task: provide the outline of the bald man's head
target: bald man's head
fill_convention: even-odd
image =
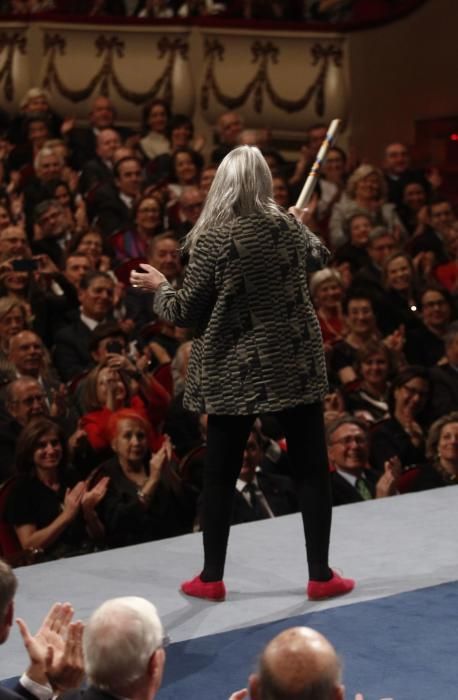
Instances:
[[[260,661],[259,672],[250,678],[250,693],[253,700],[344,700],[344,689],[341,683],[341,665],[335,650],[328,640],[316,631],[306,627],[297,627],[286,630],[273,639],[265,648]]]

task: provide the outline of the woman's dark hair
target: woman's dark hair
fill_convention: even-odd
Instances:
[[[177,149],[173,152],[171,161],[170,170],[170,182],[177,182],[177,177],[175,167],[175,163],[177,155],[184,153],[189,155],[197,170],[196,177],[198,182],[201,169],[202,169],[204,161],[202,156],[196,151],[191,148],[183,147]]]
[[[155,98],[144,106],[142,113],[142,133],[147,134],[150,129],[148,122],[149,122],[149,117],[152,107],[159,105],[163,107],[166,113],[167,121],[167,125],[171,117],[171,110],[168,102],[160,98]],[[167,132],[167,126],[166,127],[166,134]]]
[[[35,417],[22,429],[17,442],[16,459],[15,463],[17,472],[23,474],[32,474],[34,470],[34,466],[33,457],[38,445],[39,440],[47,433],[51,431],[55,433],[62,447],[62,458],[59,467],[66,465],[68,461],[68,452],[65,437],[62,428],[55,422],[49,418],[45,417]]]
[[[190,117],[182,114],[173,114],[169,120],[167,125],[166,134],[169,139],[171,139],[173,130],[180,128],[184,126],[190,128],[190,138],[193,138],[194,134],[194,126],[193,122]]]
[[[48,134],[51,134],[52,130],[51,125],[52,127],[49,113],[38,112],[36,113],[32,113],[23,117],[22,126],[22,130],[24,139],[28,139],[29,130],[29,126],[34,123],[38,122],[44,124],[48,130]]]
[[[395,395],[396,390],[402,387],[412,379],[419,378],[428,383],[428,395],[426,399],[425,405],[428,404],[430,396],[431,384],[430,375],[428,369],[419,365],[411,365],[404,368],[393,378],[388,397],[388,406],[391,417],[394,415],[396,402]]]
[[[66,252],[67,256],[77,251],[80,244],[87,234],[95,234],[101,237],[102,249],[103,254],[109,254],[105,240],[103,235],[101,231],[97,226],[91,225],[90,227],[84,230],[77,233],[74,238],[72,238],[68,245]]]
[[[144,201],[150,199],[154,200],[158,204],[160,218],[163,226],[164,214],[164,206],[161,200],[154,194],[143,194],[134,204],[132,211],[132,218],[135,222],[139,208]]]
[[[46,199],[57,200],[55,193],[58,187],[64,187],[66,191],[70,198],[70,208],[73,213],[76,209],[75,202],[75,198],[73,193],[68,184],[65,180],[59,179],[54,179],[45,184],[44,190],[47,195]]]

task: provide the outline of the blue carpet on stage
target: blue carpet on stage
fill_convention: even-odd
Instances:
[[[167,664],[163,687],[159,695],[160,700],[175,700],[182,698],[189,700],[224,700],[235,690],[245,686],[248,675],[254,670],[257,658],[265,643],[282,630],[292,626],[305,625],[317,629],[331,640],[343,660],[347,700],[352,699],[357,691],[363,692],[365,700],[392,698],[396,700],[456,700],[458,696],[458,581],[371,601],[298,616],[267,624],[262,624],[173,644],[167,650]]]

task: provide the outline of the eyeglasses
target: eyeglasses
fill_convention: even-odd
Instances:
[[[447,303],[444,299],[441,299],[437,300],[426,302],[422,304],[422,308],[425,309],[432,308],[438,306],[443,306],[447,304]]]
[[[142,208],[138,209],[138,213],[159,213],[159,209],[152,207],[144,207],[146,208]]]
[[[16,400],[12,402],[14,405],[21,404],[28,406],[32,406],[35,403],[43,403],[45,400],[45,395],[43,394],[39,394],[41,395],[36,395],[30,396],[24,399]]]
[[[410,397],[417,396],[421,398],[427,398],[428,394],[428,392],[424,390],[417,389],[416,387],[408,386],[410,385],[406,384],[401,387],[403,388]]]
[[[349,446],[353,443],[357,445],[363,445],[367,444],[367,438],[362,435],[352,435],[350,436],[346,436],[339,439],[334,440],[331,445],[337,444],[341,444],[345,446]]]

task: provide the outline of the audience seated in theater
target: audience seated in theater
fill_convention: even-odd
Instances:
[[[412,260],[408,254],[400,251],[392,254],[384,261],[383,270],[383,278],[385,290],[385,294],[382,302],[378,304],[377,313],[377,323],[383,335],[387,335],[396,331],[401,328],[408,334],[421,328],[422,324],[418,313],[419,301],[419,294],[415,271]]]
[[[82,196],[75,190],[72,189],[66,180],[58,179],[49,182],[46,189],[49,193],[49,197],[56,200],[62,208],[62,214],[64,221],[65,229],[70,232],[72,238],[79,232],[88,228],[86,203]]]
[[[398,481],[401,474],[401,465],[399,459],[395,455],[386,460],[380,473],[374,472],[369,463],[369,436],[367,428],[364,422],[347,415],[334,421],[327,426],[327,434],[328,454],[331,470],[331,480],[333,505],[343,505],[371,499],[392,496],[397,494]]]
[[[383,265],[386,259],[394,252],[397,247],[397,243],[394,234],[390,233],[385,227],[376,227],[371,229],[368,239],[366,250],[369,260],[354,274],[353,283],[355,287],[365,286],[373,295],[374,299],[383,297],[384,293],[383,282]]]
[[[81,281],[86,274],[92,270],[92,261],[88,256],[82,253],[74,253],[67,254],[63,267],[63,273],[68,281],[72,284],[76,291],[79,289]]]
[[[416,364],[431,368],[444,358],[445,351],[444,338],[448,327],[455,315],[453,302],[447,291],[437,285],[424,287],[419,297],[419,308],[423,325],[417,329],[407,333],[404,351],[409,364]]]
[[[328,361],[331,378],[342,384],[348,384],[353,382],[358,378],[354,369],[358,351],[371,341],[380,339],[380,333],[376,321],[371,297],[362,290],[354,289],[349,292],[344,301],[343,308],[347,332],[343,340],[337,341],[333,346],[329,354]],[[384,342],[393,354],[395,363],[399,363],[404,339],[402,332],[398,331],[384,338]]]
[[[12,475],[14,471],[17,440],[24,426],[28,424],[30,420],[38,416],[45,416],[50,413],[46,401],[46,396],[39,382],[32,377],[22,377],[11,382],[7,385],[4,394],[4,402],[0,416],[0,452],[1,456],[0,483]]]
[[[143,371],[136,368],[125,355],[118,353],[107,353],[103,364],[98,365],[85,377],[82,401],[85,411],[79,422],[80,429],[84,430],[93,449],[105,453],[110,447],[110,439],[108,433],[108,424],[112,413],[126,407],[134,409],[152,425],[149,435],[151,440],[150,446],[154,451],[163,443],[159,428],[165,418],[171,397],[163,386],[149,374],[147,366]]]
[[[458,296],[458,221],[455,220],[448,228],[444,228],[443,232],[444,240],[444,246],[447,258],[447,261],[437,266],[433,271],[433,275],[438,282],[457,298]]]
[[[120,262],[128,261],[133,258],[141,258],[145,263],[147,259],[149,246],[153,237],[164,231],[164,221],[162,207],[160,202],[154,195],[142,195],[135,203],[133,209],[133,225],[112,235],[109,242],[111,247],[114,251],[117,259]]]
[[[46,90],[39,87],[32,87],[25,93],[20,102],[20,112],[12,119],[7,132],[8,141],[13,144],[23,144],[24,126],[29,119],[37,115],[46,116],[50,135],[56,137],[60,135],[62,123],[61,118],[50,108],[50,97]]]
[[[0,371],[3,375],[4,369],[4,363],[8,362],[7,358],[11,339],[17,334],[27,329],[30,321],[28,308],[25,304],[14,297],[5,296],[0,298]]]
[[[172,232],[165,232],[154,237],[150,242],[147,262],[162,272],[170,283],[177,289],[181,283],[182,267],[180,259],[180,245]],[[137,329],[141,328],[146,324],[156,320],[153,310],[154,294],[130,287],[126,290],[125,301],[128,318],[133,320]]]
[[[445,486],[458,484],[458,411],[454,411],[441,417],[433,423],[429,430],[426,445],[426,456],[429,461],[420,466],[415,479],[412,484],[411,491],[418,491]]]
[[[417,235],[423,231],[428,215],[426,206],[428,199],[428,194],[426,189],[424,183],[417,181],[408,181],[402,186],[401,203],[397,208],[398,213],[405,228],[410,237]]]
[[[376,471],[382,472],[385,461],[395,456],[399,457],[403,468],[423,463],[425,456],[425,430],[428,424],[428,412],[431,389],[429,374],[425,368],[417,366],[407,366],[394,377],[391,385],[388,400],[390,418],[377,424],[371,432],[370,461]]]
[[[327,220],[330,215],[333,206],[339,199],[342,195],[345,189],[347,178],[347,157],[344,151],[337,146],[333,146],[329,150],[323,162],[320,179],[319,178],[320,190],[320,196],[318,202],[318,221]]]
[[[184,534],[191,531],[194,518],[194,497],[181,480],[172,463],[173,457],[170,440],[166,437],[161,447],[151,455],[150,446],[152,441],[150,433],[151,429],[148,420],[130,408],[114,412],[109,423],[109,431],[111,446],[115,456],[100,467],[99,474],[110,477],[107,492],[99,507],[98,512],[106,530],[106,538],[109,546],[124,546]]]
[[[64,258],[66,247],[72,236],[72,231],[65,220],[63,208],[56,199],[47,199],[39,203],[36,207],[34,213],[34,234],[31,247],[34,254],[47,254],[55,264],[61,269]]]
[[[445,355],[446,362],[431,369],[430,375],[432,384],[431,411],[431,416],[435,419],[456,409],[458,405],[458,321],[454,321],[448,328],[444,337]]]
[[[393,231],[397,240],[402,240],[405,234],[404,229],[393,204],[386,201],[386,185],[381,171],[370,165],[360,165],[352,174],[348,180],[345,192],[340,199],[333,207],[329,225],[330,239],[332,246],[337,247],[347,241],[348,237],[345,231],[345,223],[353,213],[366,213],[370,218],[373,226],[384,226]]]
[[[173,231],[182,245],[186,236],[196,223],[201,213],[205,199],[204,195],[199,187],[190,185],[183,188],[178,201],[177,222],[172,224]]]
[[[57,333],[55,339],[54,360],[57,371],[64,381],[71,380],[86,370],[91,361],[89,346],[92,331],[96,328],[99,323],[112,319],[114,300],[114,284],[112,278],[106,272],[90,272],[81,279],[79,293],[80,309],[68,315],[68,322]]]
[[[114,156],[115,152],[121,145],[120,137],[118,132],[111,128],[104,128],[99,130],[96,135],[96,140],[95,157],[85,162],[82,168],[79,181],[79,188],[82,193],[86,193],[98,185],[106,184],[108,182],[113,184],[113,178]]]
[[[406,203],[405,198],[405,186],[410,183],[415,183],[420,185],[427,196],[429,196],[431,185],[423,174],[418,170],[411,169],[410,155],[407,146],[399,142],[394,142],[387,145],[384,152],[383,165],[384,174],[388,190],[387,200],[399,207]],[[432,177],[432,183],[436,184],[435,179]]]
[[[389,378],[393,372],[393,359],[389,350],[383,342],[372,340],[359,349],[354,367],[358,382],[356,388],[349,392],[344,392],[344,399],[346,408],[349,412],[371,425],[389,417],[387,400],[389,387]]]
[[[414,258],[421,252],[430,252],[434,253],[436,264],[442,264],[448,261],[445,242],[448,229],[450,228],[455,220],[455,216],[451,202],[443,197],[438,195],[430,201],[428,208],[429,222],[423,227],[423,231],[409,241],[409,251]]]
[[[30,247],[26,235],[25,230],[20,226],[9,224],[3,228],[0,228],[0,261],[17,258],[29,257],[31,254]]]
[[[171,203],[178,200],[185,187],[198,185],[200,178],[200,174],[203,164],[202,156],[196,151],[190,148],[181,147],[175,150],[171,157],[171,165],[169,177],[169,193]]]
[[[348,232],[348,241],[337,248],[334,255],[334,260],[344,259],[348,260],[354,273],[369,263],[370,259],[367,250],[372,224],[370,217],[366,214],[359,214],[357,213],[350,216],[345,226]]]
[[[75,127],[73,123],[67,131],[65,136],[71,152],[71,163],[76,170],[80,171],[88,161],[93,160],[97,154],[97,134],[104,129],[113,129],[119,133],[122,139],[130,133],[128,129],[116,126],[115,122],[116,114],[113,104],[109,98],[99,94],[93,101],[89,115],[89,126],[85,127]]]
[[[68,462],[65,438],[59,426],[49,418],[39,417],[30,421],[19,436],[16,457],[16,467],[17,479],[7,499],[5,519],[13,526],[23,549],[43,550],[42,558],[48,560],[93,550],[94,540],[103,539],[103,528],[94,509],[104,495],[109,481],[105,478],[90,490]]]
[[[317,314],[321,329],[325,350],[329,350],[337,342],[343,339],[346,332],[346,327],[342,309],[343,289],[342,280],[339,274],[335,271],[329,268],[325,268],[312,274],[309,281],[309,287],[312,298]]]
[[[93,196],[92,207],[95,213],[94,222],[105,237],[117,231],[133,225],[134,206],[140,196],[142,183],[142,174],[141,163],[137,158],[125,157],[117,161],[113,171],[115,188],[109,184],[96,189]]]
[[[159,156],[170,152],[170,142],[168,136],[168,128],[171,117],[170,105],[164,100],[156,97],[143,108],[142,131],[143,135],[138,144],[139,149],[142,157],[148,160],[153,160]]]
[[[253,430],[250,434],[244,451],[242,467],[236,484],[231,524],[236,524],[269,518],[282,515],[286,515],[298,511],[298,505],[292,482],[288,477],[270,473],[266,473],[261,470],[261,465],[263,461],[263,448],[261,438],[257,431]]]
[[[229,152],[235,147],[239,145],[239,137],[244,127],[242,116],[238,113],[233,111],[228,111],[221,114],[218,118],[216,128],[216,136],[218,144],[212,152],[211,159],[212,163],[218,165]]]
[[[111,262],[108,249],[101,232],[95,227],[91,227],[86,231],[77,234],[69,244],[67,254],[75,253],[86,255],[90,261],[92,271],[108,272],[111,268]]]
[[[29,238],[33,238],[35,220],[34,219],[36,206],[45,200],[49,199],[48,188],[49,182],[58,179],[62,179],[65,162],[61,155],[51,148],[44,146],[37,154],[34,161],[34,175],[27,180],[22,188],[24,199],[24,212],[26,223],[26,227]]]
[[[5,165],[7,174],[11,176],[12,172],[19,171],[22,178],[24,175],[24,170],[32,171],[35,158],[45,143],[51,136],[51,127],[49,117],[46,113],[37,112],[25,116],[23,120],[23,133],[21,138],[8,155],[7,160]]]

